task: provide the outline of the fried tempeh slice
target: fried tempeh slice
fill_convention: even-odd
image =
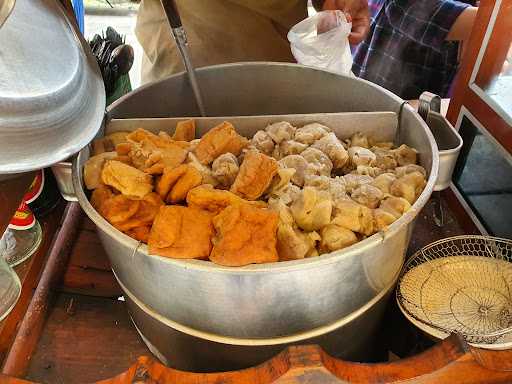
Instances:
[[[232,124],[228,122],[223,122],[206,133],[201,139],[194,151],[197,157],[202,164],[210,164],[219,156],[225,153],[231,153],[237,156],[241,153],[242,149],[248,145],[249,141],[245,138],[238,134]]]
[[[276,235],[278,220],[278,213],[265,209],[253,207],[247,204],[229,206],[213,219],[216,234],[213,240],[214,246],[210,256],[211,261],[218,264],[228,266],[241,266],[254,263],[258,263],[277,262],[279,258],[276,248],[277,239]]]
[[[145,173],[131,166],[115,160],[110,160],[105,163],[101,174],[102,182],[113,187],[128,197],[137,198],[142,198],[153,190],[152,176]]]
[[[177,141],[184,141],[189,142],[195,139],[195,120],[189,119],[190,120],[181,121],[177,123],[174,134],[171,138]]]
[[[248,200],[255,200],[263,194],[270,184],[278,169],[278,164],[276,160],[259,152],[254,151],[250,151],[246,153],[238,174],[230,190],[234,193]]]
[[[212,213],[196,208],[173,205],[171,206],[162,206],[159,211],[154,221],[149,237],[148,244],[150,254],[154,254],[174,258],[189,258],[204,259],[208,257],[212,248],[211,240],[213,235]]]

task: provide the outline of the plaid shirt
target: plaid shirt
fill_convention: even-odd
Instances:
[[[354,61],[352,69],[355,75],[381,85],[404,99],[417,99],[423,91],[429,91],[446,98],[457,68],[459,42],[444,41],[448,33],[457,18],[469,5],[458,1],[447,0],[369,0],[369,5],[371,18],[370,31],[366,39],[354,49]]]

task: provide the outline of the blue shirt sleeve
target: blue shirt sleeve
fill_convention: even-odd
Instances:
[[[459,16],[470,5],[454,0],[388,0],[385,5],[385,13],[390,23],[395,30],[420,44],[439,52],[444,41],[453,24]]]

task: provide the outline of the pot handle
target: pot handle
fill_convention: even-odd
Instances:
[[[418,112],[425,122],[427,122],[428,115],[430,111],[440,113],[441,107],[441,97],[436,94],[426,91],[420,95],[419,99]]]

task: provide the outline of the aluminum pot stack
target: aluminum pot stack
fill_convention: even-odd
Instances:
[[[419,151],[420,162],[429,174],[427,185],[411,209],[387,229],[343,250],[303,260],[230,268],[199,260],[177,260],[148,254],[147,247],[116,230],[92,208],[85,193],[82,178],[82,168],[89,155],[88,148],[81,151],[73,164],[73,183],[80,205],[97,226],[99,236],[111,261],[113,271],[125,294],[134,323],[153,352],[171,366],[198,371],[237,369],[257,364],[277,353],[288,345],[299,343],[318,343],[333,355],[349,359],[363,359],[403,263],[415,217],[429,198],[436,180],[439,160],[434,139],[429,129],[416,112],[395,95],[367,81],[293,64],[275,63],[238,63],[201,68],[196,72],[209,116],[262,115],[331,112],[390,111],[398,113],[397,142],[408,144]],[[105,126],[108,133],[109,119],[199,116],[185,73],[181,73],[141,88],[121,98],[108,109]]]

